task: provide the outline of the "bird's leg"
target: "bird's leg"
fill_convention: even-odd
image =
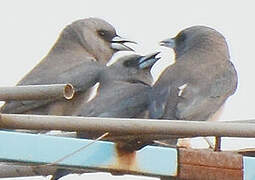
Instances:
[[[221,151],[221,137],[215,137],[215,142],[214,151]]]

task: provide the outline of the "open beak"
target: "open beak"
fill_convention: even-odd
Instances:
[[[161,58],[159,57],[155,57],[161,52],[154,52],[156,53],[152,53],[145,56],[143,56],[140,58],[139,59],[138,65],[140,69],[150,68]]]
[[[124,44],[127,43],[132,43],[137,44],[136,42],[128,40],[119,36],[115,36],[111,41],[111,48],[117,51],[134,51],[134,50],[126,45]]]
[[[166,47],[173,48],[173,50],[176,46],[175,38],[168,38],[170,39],[166,39],[162,41],[160,41],[160,46],[165,46]]]

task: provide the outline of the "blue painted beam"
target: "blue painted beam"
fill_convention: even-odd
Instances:
[[[244,174],[243,172],[244,178],[242,179],[247,180],[254,180],[255,178],[255,158],[253,157],[244,156],[243,159],[243,168]]]
[[[148,146],[136,152],[132,153],[119,152],[116,148],[115,143],[103,141],[98,141],[85,149],[57,163],[60,166],[66,166],[76,168],[82,168],[106,171],[120,172],[132,174],[139,174],[155,176],[177,176],[177,153],[176,149],[160,147]],[[69,154],[70,154],[79,149],[87,144],[91,143],[92,140],[72,138],[62,137],[58,137],[43,135],[22,133],[6,131],[0,131],[0,142],[2,142],[0,148],[0,161],[9,161],[39,164],[48,164],[53,163]]]

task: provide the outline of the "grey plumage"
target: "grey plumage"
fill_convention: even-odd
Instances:
[[[77,92],[77,97],[70,101],[58,100],[57,102],[56,99],[41,101],[11,101],[6,103],[1,110],[2,113],[24,113],[41,114],[64,115],[72,115],[72,110],[79,106],[80,102],[86,99],[85,91],[96,83],[97,77],[102,65],[105,65],[116,51],[123,50],[133,50],[123,43],[130,41],[121,38],[117,35],[113,26],[103,20],[95,18],[89,18],[76,21],[69,25],[63,30],[55,44],[45,58],[31,71],[17,84],[20,85],[52,84],[65,83],[69,83],[73,84]]]
[[[80,116],[93,117],[117,117],[121,118],[136,117],[137,115],[136,111],[140,113],[139,107],[134,109],[132,106],[137,106],[134,104],[139,103],[139,98],[136,92],[141,92],[143,88],[152,85],[153,79],[150,70],[153,65],[159,58],[154,57],[159,53],[155,53],[145,56],[135,55],[131,55],[125,56],[119,59],[116,63],[102,71],[99,81],[100,83],[96,97],[91,101],[83,106],[81,110],[76,114]],[[121,102],[123,104],[118,104]],[[129,109],[126,108],[129,107]]]
[[[235,69],[230,60],[228,47],[224,37],[218,32],[208,27],[200,26],[193,26],[182,31],[174,38],[161,41],[161,45],[173,48],[175,52],[175,63],[167,68],[161,75],[160,77],[153,87],[154,92],[151,99],[150,112],[150,118],[165,119],[200,120],[207,120],[213,115],[236,90],[237,86],[237,74]]]
[[[149,91],[146,90],[151,88],[153,80],[152,76],[150,72],[152,66],[159,58],[156,57],[158,53],[154,53],[146,56],[134,55],[125,56],[120,59],[114,64],[101,73],[101,76],[99,81],[100,83],[96,97],[92,100],[84,105],[75,115],[81,116],[92,117],[103,117],[126,118],[136,118],[143,115],[145,111],[148,107],[148,102]],[[79,137],[94,138],[100,136],[100,135],[93,132],[83,132],[79,133]],[[130,146],[136,146],[132,139],[132,143],[129,143]]]

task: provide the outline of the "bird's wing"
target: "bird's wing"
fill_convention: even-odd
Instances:
[[[99,64],[95,62],[85,62],[78,65],[65,70],[65,71],[57,75],[44,77],[37,74],[37,78],[34,78],[32,81],[30,77],[27,82],[24,78],[19,85],[32,85],[53,84],[62,84],[71,83],[74,87],[77,93],[78,92],[85,91],[89,88],[93,86],[98,81],[99,75],[104,66]],[[22,113],[48,104],[52,102],[56,101],[56,99],[47,99],[49,100],[45,100],[19,101],[11,101],[7,102],[2,106],[1,111],[3,113]]]
[[[159,119],[163,118],[172,119],[172,113],[173,108],[177,102],[178,98],[176,98],[177,90],[175,86],[177,86],[172,82],[177,82],[177,84],[181,84],[184,80],[182,72],[178,69],[182,69],[182,65],[180,68],[180,64],[174,64],[172,65],[171,65],[167,68],[165,70],[160,76],[156,83],[153,85],[151,93],[149,97],[150,99],[150,104],[148,108],[149,112],[149,117],[153,119]],[[171,114],[171,115],[167,115],[165,114]],[[163,116],[168,116],[166,117]]]
[[[205,120],[209,118],[213,114],[223,105],[227,98],[235,92],[237,85],[237,75],[233,65],[230,61],[229,61],[224,68],[224,71],[214,76],[213,79],[210,79],[210,84],[205,82],[202,86],[196,85],[192,85],[188,84],[182,91],[183,92],[179,94],[180,98],[176,108],[176,116],[178,119],[193,120]]]
[[[135,83],[123,82],[119,81],[117,82],[107,82],[107,87],[99,87],[99,92],[97,96],[91,101],[85,105],[82,109],[77,115],[82,116],[92,116],[103,117],[128,118],[137,117],[141,113],[146,110],[148,101],[148,93],[150,90],[150,86],[145,85],[140,83]]]
[[[111,108],[104,112],[99,114],[98,116],[101,117],[112,117],[131,118],[137,118],[147,110],[148,100],[148,88],[150,87],[144,87],[143,85],[138,87],[137,87],[134,89],[130,88],[127,90],[130,90],[128,95],[124,97],[119,99],[118,103]]]
[[[149,111],[149,118],[156,119],[161,119],[164,114],[166,110],[167,103],[170,95],[170,90],[172,89],[168,86],[166,86],[162,88],[156,88],[151,91],[151,95],[149,96],[150,102],[148,109]]]

